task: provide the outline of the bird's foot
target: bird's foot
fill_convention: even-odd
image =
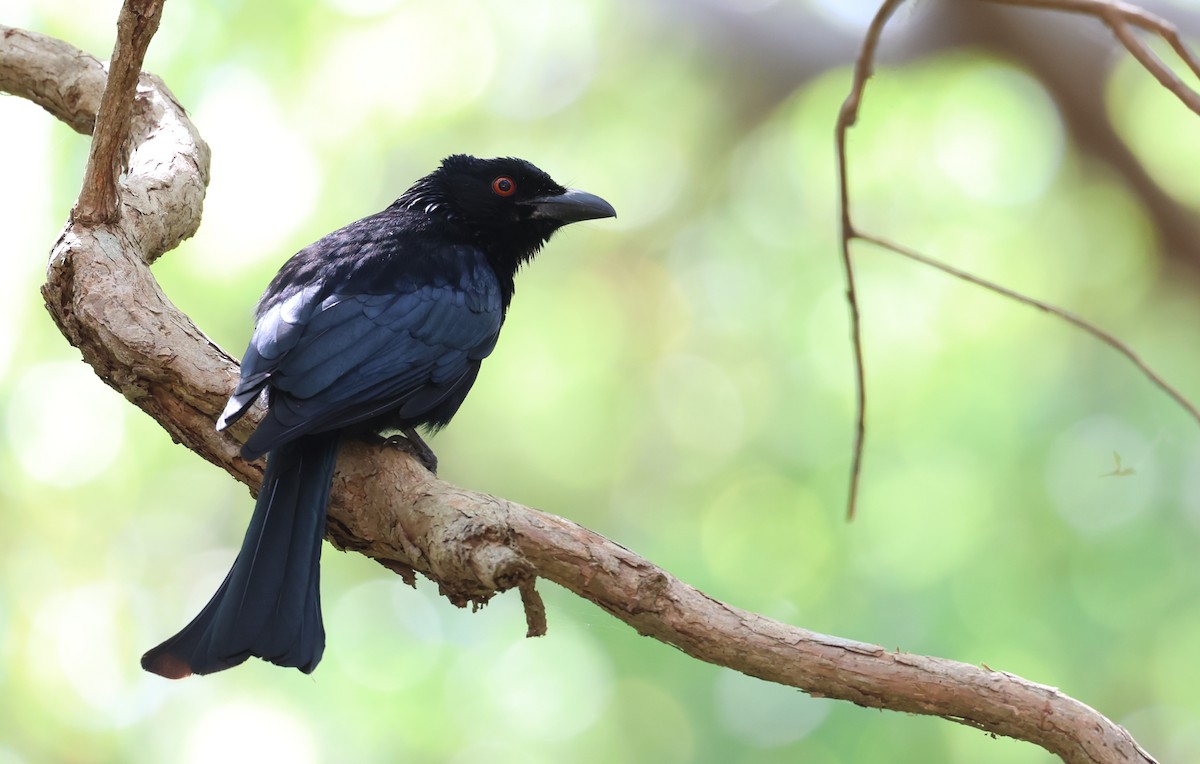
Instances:
[[[400,434],[383,439],[385,445],[401,449],[418,460],[428,470],[436,476],[438,465],[438,459],[432,450],[413,428],[404,428]]]

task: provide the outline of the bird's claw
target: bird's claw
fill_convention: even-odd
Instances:
[[[395,434],[383,439],[383,444],[392,447],[401,449],[416,459],[428,470],[436,476],[438,465],[438,459],[432,450],[412,428],[405,428],[401,434]]]

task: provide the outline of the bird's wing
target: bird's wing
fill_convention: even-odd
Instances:
[[[259,316],[251,340],[241,363],[239,381],[216,425],[216,430],[223,430],[241,418],[259,396],[282,360],[300,341],[306,324],[321,307],[321,301],[317,299],[320,291],[319,286],[313,285],[299,290],[285,299],[277,302]]]
[[[259,319],[243,364],[242,378],[226,410],[241,415],[265,385],[271,388],[269,412],[245,447],[255,455],[302,434],[347,426],[397,408],[403,417],[416,419],[443,400],[493,350],[503,317],[499,285],[492,270],[481,262],[464,267],[456,279],[420,285],[397,286],[386,293],[343,294],[335,292],[322,298],[314,287],[301,291],[269,308]],[[222,416],[223,424],[237,417]]]

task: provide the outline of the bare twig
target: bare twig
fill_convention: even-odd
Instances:
[[[1120,17],[1113,14],[1105,18],[1113,32],[1131,54],[1167,89],[1173,93],[1189,108],[1200,116],[1200,95],[1183,83],[1174,73],[1147,45],[1134,35]],[[1189,64],[1195,67],[1195,60],[1189,60]]]
[[[835,129],[838,169],[839,200],[841,212],[841,254],[846,282],[846,294],[850,312],[856,388],[856,421],[847,504],[847,516],[851,521],[856,513],[865,435],[866,410],[865,372],[860,317],[850,243],[856,235],[850,212],[847,164],[846,138],[849,128],[855,124],[866,84],[872,73],[875,51],[887,21],[904,0],[886,0],[874,17],[869,27],[856,63],[853,83],[850,92],[840,108]]]
[[[855,239],[862,239],[1047,312],[1080,328],[1109,345],[1125,356],[1154,384],[1165,392],[1200,423],[1200,410],[1147,365],[1129,346],[1085,320],[1067,311],[971,275],[886,240],[859,232],[853,224],[849,197],[846,141],[849,128],[855,124],[867,82],[872,73],[876,49],[887,22],[904,0],[884,0],[869,26],[856,61],[853,82],[836,121],[835,139],[841,220],[841,256],[844,267],[854,350],[856,391],[856,421],[847,509],[848,519],[855,517],[864,446],[866,411],[865,376],[858,301],[849,244]],[[1129,30],[1131,26],[1154,32],[1167,42],[1196,76],[1200,78],[1200,61],[1182,41],[1173,25],[1142,9],[1119,0],[981,0],[997,4],[1057,10],[1092,15],[1102,20],[1131,54],[1165,87],[1196,113],[1200,115],[1200,94],[1188,86]]]
[[[1094,16],[1107,25],[1122,44],[1165,88],[1177,96],[1190,109],[1200,116],[1200,94],[1188,86],[1139,39],[1128,28],[1134,26],[1154,33],[1166,41],[1196,77],[1200,78],[1200,60],[1182,41],[1175,26],[1163,19],[1139,7],[1117,0],[984,0],[996,4],[1055,10]]]
[[[109,67],[106,87],[100,105],[81,191],[71,216],[82,223],[94,224],[115,222],[117,215],[117,184],[124,158],[120,154],[127,144],[133,98],[146,51],[161,19],[163,0],[126,0],[120,12],[117,25],[117,40]]]
[[[402,451],[348,442],[336,474],[328,533],[336,545],[363,553],[404,574],[415,570],[438,582],[441,589],[455,604],[477,603],[515,586],[534,602],[533,578],[549,579],[588,599],[643,634],[673,645],[693,657],[809,692],[872,707],[939,716],[980,729],[1034,742],[1073,764],[1153,763],[1123,728],[1057,690],[1006,673],[942,659],[885,650],[878,646],[802,630],[716,601],[625,548],[567,520],[436,480]],[[112,226],[70,222],[53,250],[45,293],[50,311],[66,335],[107,382],[156,419],[178,441],[248,485],[258,486],[262,472],[238,458],[238,440],[215,432],[212,423],[236,377],[236,365],[168,301],[147,268],[148,250],[195,229],[207,170],[207,152],[181,108],[145,75],[132,134],[143,139],[119,190],[121,205],[138,204],[142,215],[124,215]],[[38,36],[0,27],[0,83],[6,82],[8,40],[19,38],[26,52],[36,51]],[[99,64],[81,53],[58,61],[66,78]],[[243,439],[255,423],[253,413],[234,433]],[[165,162],[171,173],[160,175],[168,149],[178,154]]]
[[[1086,332],[1123,355],[1141,371],[1144,376],[1169,396],[1200,424],[1200,410],[1189,400],[1160,376],[1127,344],[1088,321],[1066,310],[987,280],[880,237],[858,231],[855,237],[973,284],[977,285],[1018,302],[1041,310],[1059,318]]]

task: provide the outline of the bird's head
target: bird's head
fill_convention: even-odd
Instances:
[[[436,171],[419,180],[397,203],[414,213],[456,222],[459,228],[478,234],[481,244],[489,248],[496,246],[514,250],[520,260],[527,259],[560,227],[574,222],[616,216],[614,208],[601,197],[579,190],[565,188],[528,161],[511,157],[486,159],[460,154],[447,157]]]

